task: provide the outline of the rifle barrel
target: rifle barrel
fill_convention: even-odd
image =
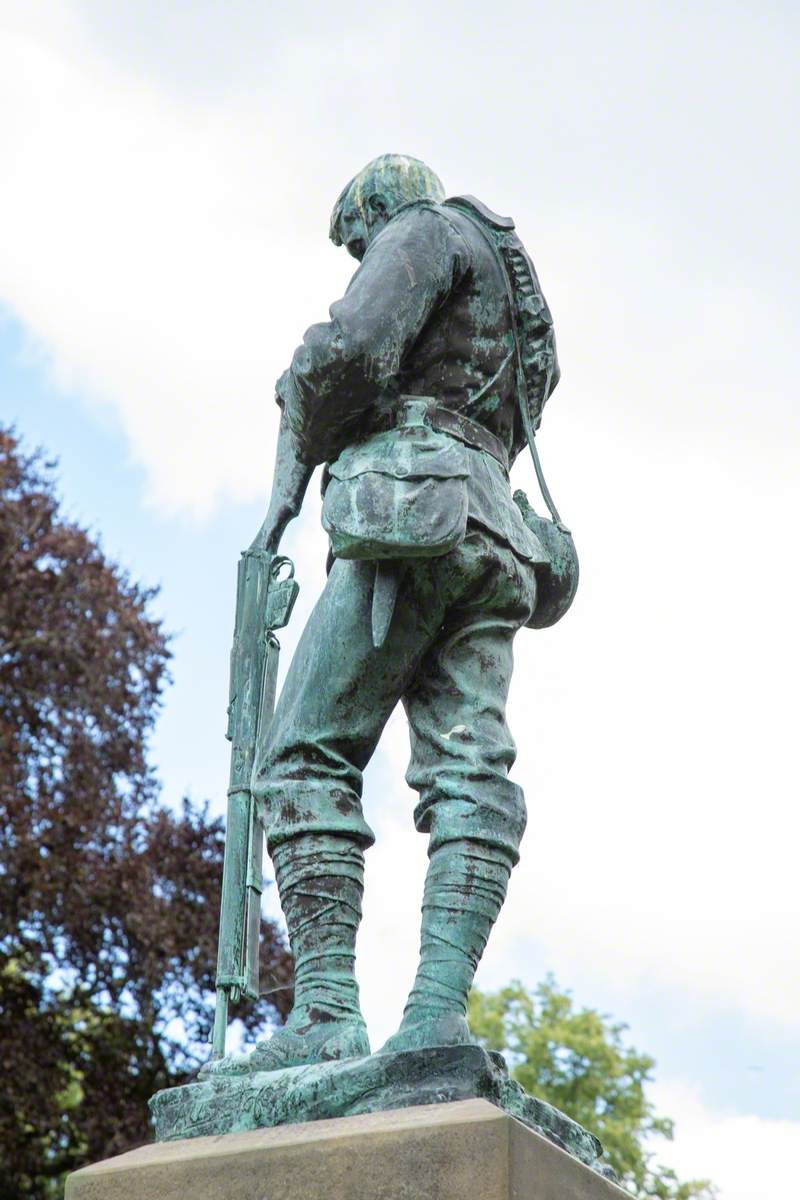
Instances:
[[[216,985],[217,994],[212,1042],[214,1058],[224,1056],[229,1002],[236,1003],[242,994],[256,1000],[259,995],[259,946],[262,889],[263,830],[250,786],[258,739],[266,734],[274,707],[280,644],[272,631],[287,623],[298,590],[290,560],[276,557],[269,552],[251,549],[242,553],[238,566],[236,613],[230,672],[230,697],[227,736],[231,743],[231,761],[223,871]],[[288,564],[289,578],[278,580],[279,571]]]

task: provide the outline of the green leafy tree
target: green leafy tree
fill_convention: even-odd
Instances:
[[[13,431],[0,427],[0,1063],[0,1200],[45,1200],[62,1195],[64,1172],[149,1140],[147,1098],[160,1088],[186,1081],[209,1051],[223,842],[222,822],[210,817],[206,806],[185,802],[179,812],[162,805],[146,747],[167,678],[168,641],[150,610],[153,597],[106,557],[92,535],[61,515],[51,469],[38,457],[23,454]],[[240,1013],[251,1032],[263,1029],[289,1011],[292,961],[274,924],[263,921],[261,967],[278,991]]]
[[[474,1034],[486,1048],[504,1053],[514,1078],[528,1091],[552,1104],[601,1138],[607,1158],[625,1187],[641,1200],[712,1200],[716,1192],[707,1180],[681,1182],[672,1169],[656,1164],[648,1144],[653,1137],[673,1138],[673,1121],[657,1115],[644,1090],[656,1062],[624,1043],[623,1035],[627,1027],[594,1010],[575,1007],[571,994],[560,990],[550,975],[531,992],[518,980],[494,993],[483,993],[474,988],[470,996],[469,1021]]]

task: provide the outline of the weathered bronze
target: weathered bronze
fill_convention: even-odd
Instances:
[[[241,1132],[265,1127],[383,1111],[388,1109],[479,1098],[488,1100],[601,1174],[608,1174],[608,1167],[601,1162],[602,1148],[597,1138],[550,1104],[530,1096],[509,1076],[501,1056],[472,1045],[368,1056],[265,1073],[252,1072],[241,1078],[217,1074],[202,1082],[160,1092],[152,1107],[156,1136],[158,1141]]]
[[[241,996],[259,999],[259,941],[263,879],[263,828],[250,787],[256,743],[266,737],[275,702],[279,646],[274,631],[287,625],[298,591],[291,561],[265,550],[251,548],[242,554],[238,567],[235,627],[231,659],[227,738],[232,742],[216,985],[217,1001],[212,1039],[214,1058],[224,1056],[229,998],[236,1004]]]
[[[240,565],[231,698],[232,765],[213,1060],[201,1071],[201,1083],[153,1099],[153,1109],[162,1137],[233,1128],[244,1110],[264,1122],[308,1118],[324,1078],[330,1116],[340,1095],[367,1112],[376,1078],[398,1105],[464,1093],[455,1048],[472,1046],[465,1005],[473,976],[502,903],[527,819],[522,791],[508,776],[516,752],[505,718],[515,633],[523,626],[553,624],[569,607],[578,581],[574,545],[546,490],[534,442],[540,414],[559,377],[552,320],[533,266],[510,221],[469,196],[445,200],[440,180],[417,159],[385,154],[347,184],[334,208],[330,236],[362,263],[327,323],[311,327],[276,388],[281,420],[271,500],[264,525]],[[367,1067],[350,1066],[337,1084],[336,1062],[370,1055],[354,970],[365,852],[374,839],[361,808],[362,773],[398,700],[404,704],[412,733],[408,784],[418,792],[415,826],[429,837],[429,866],[423,901],[420,964],[399,1029]],[[223,1056],[228,994],[254,994],[262,828],[266,836],[295,961],[295,1003],[286,1025],[246,1056]],[[312,471],[325,463],[323,523],[332,544],[329,579],[304,630],[272,717],[277,646],[272,631],[287,619],[295,585],[288,585],[285,606],[275,605],[279,541],[289,521],[299,512]],[[508,469],[526,444],[531,450],[552,520],[537,516],[521,492],[512,497]],[[266,1075],[311,1067],[288,1117]],[[474,1064],[486,1093],[507,1104],[513,1091],[476,1047]],[[456,1093],[435,1075],[446,1068],[461,1080]],[[423,1088],[417,1077],[428,1061],[432,1074]]]

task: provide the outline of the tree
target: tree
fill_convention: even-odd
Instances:
[[[154,594],[131,581],[103,552],[88,532],[59,514],[51,464],[22,453],[14,433],[0,427],[0,1040],[4,1076],[0,1112],[0,1200],[56,1196],[65,1171],[148,1140],[147,1098],[159,1088],[186,1081],[206,1053],[211,1021],[223,839],[222,823],[186,800],[176,813],[160,803],[157,782],[147,759],[147,743],[167,680],[168,640],[149,610]],[[273,1023],[290,1009],[291,960],[276,927],[265,921],[262,930],[263,969],[280,991],[240,1014],[253,1032]]]
[[[646,1145],[652,1137],[673,1138],[673,1121],[656,1115],[644,1089],[656,1062],[625,1044],[622,1036],[627,1027],[590,1008],[576,1009],[570,993],[561,991],[550,975],[531,992],[518,980],[492,994],[472,989],[469,1005],[469,1023],[474,1034],[487,1049],[504,1052],[514,1078],[528,1091],[552,1104],[600,1137],[607,1157],[625,1187],[642,1200],[713,1200],[715,1193],[708,1181],[680,1182],[673,1170],[653,1163],[653,1154]]]

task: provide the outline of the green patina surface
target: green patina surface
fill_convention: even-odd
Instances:
[[[246,1132],[253,1129],[382,1111],[390,1109],[479,1098],[488,1100],[608,1178],[612,1172],[601,1163],[602,1146],[593,1135],[551,1106],[528,1095],[517,1083],[510,1079],[501,1056],[471,1045],[389,1054],[291,1068],[270,1073],[257,1072],[237,1081],[221,1077],[158,1093],[150,1102],[157,1140],[164,1141],[215,1134]]]
[[[270,505],[262,529],[240,562],[229,715],[232,756],[213,1055],[197,1083],[157,1095],[152,1103],[158,1137],[190,1136],[472,1096],[485,1096],[590,1163],[600,1150],[593,1137],[510,1082],[500,1062],[473,1045],[465,1014],[469,987],[507,890],[527,818],[521,787],[508,777],[516,752],[505,716],[515,634],[525,625],[550,625],[569,607],[578,577],[574,546],[560,522],[538,517],[522,494],[512,497],[508,469],[533,436],[558,375],[552,321],[532,264],[511,223],[468,196],[445,201],[439,178],[417,159],[388,155],[376,160],[347,185],[334,207],[330,236],[361,262],[344,297],[332,306],[330,321],[310,328],[276,388],[282,414]],[[413,821],[429,839],[419,965],[400,1028],[378,1055],[371,1056],[353,968],[363,889],[364,853],[374,839],[361,807],[363,772],[397,703],[404,704],[412,737],[407,782],[419,794]],[[295,1003],[286,1025],[244,1057],[224,1055],[228,998],[259,993],[257,945],[263,839],[271,856],[295,962]],[[333,549],[328,579],[299,642],[274,712],[278,628],[287,621],[297,588],[278,568],[277,550],[286,525],[300,510],[313,468],[325,464],[323,521]]]

